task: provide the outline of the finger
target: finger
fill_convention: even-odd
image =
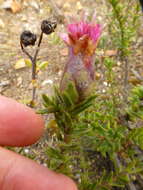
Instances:
[[[0,148],[0,189],[3,190],[77,190],[76,186],[72,180],[65,176],[61,174],[58,174],[50,170],[43,166],[41,166],[33,161],[16,154],[16,153]]]
[[[32,109],[13,100],[12,99],[1,96],[0,97],[0,145],[15,146],[24,146],[29,145],[37,141],[43,133],[44,125],[43,121],[39,115],[36,115]]]

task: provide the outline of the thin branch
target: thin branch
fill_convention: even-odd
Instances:
[[[20,45],[23,52],[24,53],[28,56],[31,61],[32,62],[33,62],[33,58],[26,50],[23,46],[21,42],[20,41]]]
[[[53,10],[53,13],[56,18],[59,22],[60,23],[64,23],[64,21],[65,17],[61,10],[60,10],[56,4],[57,3],[53,0],[49,0],[48,2]]]
[[[41,32],[38,44],[36,50],[35,54],[34,55],[32,63],[32,80],[35,80],[36,78],[36,62],[37,58],[40,48],[41,43],[43,36],[43,32]]]
[[[35,79],[36,81],[36,68],[37,70],[36,65],[37,58],[40,48],[40,47],[42,40],[43,36],[43,32],[41,32],[37,47],[35,53],[33,57],[29,54],[23,46],[23,45],[20,41],[20,45],[23,52],[28,56],[32,63],[32,82],[33,86],[32,95],[32,99],[30,103],[30,107],[33,107],[35,98],[36,90],[36,86],[35,81],[36,83]]]
[[[37,47],[33,58],[32,61],[32,80],[33,86],[32,95],[32,99],[30,105],[33,106],[35,98],[36,90],[36,83],[35,85],[36,81],[36,73],[37,67],[36,63],[38,54],[40,49],[40,47],[42,40],[43,36],[43,32],[41,32]]]

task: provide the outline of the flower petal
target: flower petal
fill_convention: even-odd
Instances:
[[[83,54],[90,55],[90,56],[93,55],[97,45],[97,43],[101,34],[101,26],[98,24],[93,23],[89,23],[83,20],[79,22],[75,22],[67,25],[68,34],[62,34],[61,37],[70,47],[73,47],[75,55],[76,54],[81,53]],[[85,37],[86,35],[86,39]]]
[[[69,41],[69,39],[68,34],[64,33],[62,33],[60,34],[61,40],[62,38],[64,42],[68,43]]]

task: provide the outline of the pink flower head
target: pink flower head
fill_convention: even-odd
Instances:
[[[69,51],[69,55],[68,60],[65,66],[64,72],[61,80],[60,87],[61,90],[65,89],[66,86],[69,81],[71,81],[74,83],[80,98],[82,99],[83,98],[90,94],[91,91],[93,90],[95,69],[94,67],[95,63],[94,53],[100,38],[101,32],[101,27],[99,24],[89,23],[85,21],[76,22],[78,21],[75,22],[67,25],[67,30],[68,32],[61,35],[62,38],[68,46]]]
[[[93,55],[98,43],[100,35],[101,35],[101,27],[99,24],[95,24],[84,22],[86,21],[80,21],[82,22],[71,23],[73,24],[68,24],[67,28],[68,32],[68,34],[62,34],[62,39],[71,47],[73,47],[73,50],[74,54],[82,53],[82,54],[90,56]]]

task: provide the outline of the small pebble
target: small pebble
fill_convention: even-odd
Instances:
[[[48,80],[44,80],[42,83],[42,86],[44,86],[48,84],[53,84],[53,81],[49,79]]]
[[[29,149],[24,149],[24,151],[27,155],[29,153]]]
[[[103,88],[102,93],[105,93],[107,91],[104,89]]]
[[[17,80],[17,86],[20,86],[22,83],[23,82],[22,77],[18,77]]]
[[[106,86],[108,86],[108,83],[105,81],[102,83]]]
[[[0,87],[4,87],[10,85],[10,81],[8,80],[0,82]]]

